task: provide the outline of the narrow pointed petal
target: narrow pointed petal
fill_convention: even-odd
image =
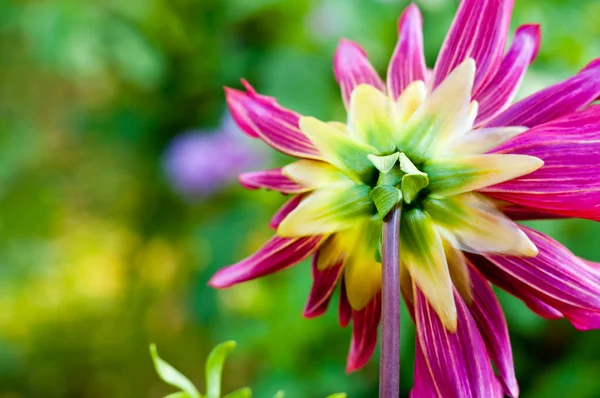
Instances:
[[[527,234],[539,250],[539,254],[534,258],[519,258],[504,256],[497,256],[485,255],[486,258],[504,273],[508,274],[522,283],[521,287],[527,289],[530,294],[538,298],[545,303],[561,312],[579,329],[600,328],[600,271],[572,254],[568,249],[549,237],[526,227],[522,226],[523,231]]]
[[[573,77],[538,92],[518,102],[510,107],[486,124],[487,127],[510,126],[523,126],[532,127],[549,122],[582,109],[600,96],[600,62],[591,65]]]
[[[564,317],[561,312],[547,304],[530,292],[530,288],[520,280],[505,272],[489,261],[484,257],[472,254],[467,254],[469,263],[484,275],[490,282],[523,301],[534,313],[546,319],[553,320],[560,319]]]
[[[415,302],[417,338],[423,352],[424,358],[431,372],[434,384],[439,396],[446,398],[502,398],[502,391],[498,390],[499,384],[491,366],[486,347],[475,322],[467,307],[457,293],[455,296],[458,319],[456,332],[452,333],[445,328],[425,296],[420,290],[416,288],[415,295]]]
[[[248,189],[260,189],[260,188],[277,191],[286,194],[293,194],[305,192],[310,189],[295,182],[284,175],[281,168],[275,169],[252,172],[241,173],[238,178],[241,185]]]
[[[473,99],[478,101],[480,105],[480,111],[475,124],[479,126],[484,124],[509,106],[515,96],[529,65],[536,58],[540,44],[541,34],[539,25],[523,25],[517,29],[512,45],[493,77],[488,83],[475,93]]]
[[[247,258],[233,265],[224,268],[216,272],[209,282],[209,285],[216,288],[226,288],[242,282],[250,280],[279,271],[294,265],[311,255],[319,246],[324,238],[320,236],[315,236],[303,238],[297,238],[291,239],[274,236],[263,247]]]
[[[301,132],[298,124],[300,115],[278,105],[275,99],[257,94],[248,84],[248,93],[237,90],[226,88],[226,98],[232,117],[241,129],[251,136],[258,137],[276,150],[288,155],[301,158],[320,159],[321,157],[318,151],[305,135]]]
[[[435,384],[424,356],[421,345],[417,339],[415,346],[415,355],[414,378],[413,387],[408,398],[439,398],[439,394],[436,390]]]
[[[305,117],[300,120],[300,125],[303,132],[319,150],[327,161],[341,170],[358,183],[362,181],[368,182],[375,174],[376,169],[368,158],[369,154],[379,155],[379,151],[375,148],[367,144],[358,141],[328,124],[311,117]]]
[[[287,215],[297,207],[302,200],[304,196],[302,195],[295,195],[283,204],[281,207],[272,217],[269,224],[270,228],[277,230],[279,225]]]
[[[466,259],[463,253],[447,240],[443,241],[445,255],[448,265],[451,278],[454,286],[467,305],[471,304],[473,299],[472,284],[469,270]]]
[[[463,136],[457,138],[450,143],[450,147],[447,153],[457,155],[462,154],[467,155],[482,154],[495,148],[514,137],[518,136],[529,129],[525,127],[498,127],[494,128],[488,128],[473,130],[467,133]]]
[[[426,199],[424,208],[431,216],[437,225],[443,227],[451,233],[463,249],[473,252],[523,256],[534,256],[538,253],[535,246],[516,224],[495,207],[493,203],[481,195],[467,193],[443,199]]]
[[[405,265],[416,284],[430,302],[446,328],[456,330],[456,309],[453,296],[452,284],[441,239],[430,216],[419,209],[415,208],[402,213],[401,242],[401,260]]]
[[[311,318],[319,316],[326,312],[333,293],[342,274],[343,265],[342,261],[322,271],[317,268],[319,252],[317,252],[313,258],[312,265],[313,284],[306,304],[303,313],[304,317]]]
[[[309,194],[280,224],[278,228],[278,235],[288,237],[295,237],[333,233],[353,226],[358,220],[367,218],[374,214],[376,210],[369,196],[370,187],[362,185],[352,185],[348,186],[317,190]]]
[[[458,65],[468,58],[473,58],[477,66],[477,74],[475,80],[475,91],[489,79],[490,75],[496,71],[502,57],[505,46],[514,0],[496,0],[492,1],[470,0],[462,0],[451,27],[443,44],[434,69],[433,88],[437,87]]]
[[[361,84],[355,88],[351,95],[351,99],[349,115],[349,132],[351,136],[359,141],[373,146],[378,149],[380,153],[389,153],[395,150],[395,136],[396,126],[394,126],[396,105],[389,97],[374,87],[366,84]]]
[[[343,173],[340,170],[328,163],[324,162],[304,159],[284,166],[281,170],[282,174],[302,186],[310,189],[314,189],[326,187],[331,187],[335,185],[352,184],[352,181]]]
[[[566,216],[545,212],[541,210],[529,208],[524,206],[513,204],[509,204],[502,207],[501,209],[503,213],[513,220],[519,221],[522,220],[532,220],[555,219],[566,218]]]
[[[424,102],[427,96],[427,89],[424,82],[419,80],[413,82],[408,85],[397,100],[396,103],[397,109],[396,113],[397,121],[397,125],[401,125],[407,122],[415,112]],[[396,135],[396,139],[400,140],[402,137],[400,133],[402,129],[398,129],[399,131]]]
[[[512,351],[506,321],[501,307],[494,293],[488,283],[475,269],[471,269],[470,272],[473,285],[473,292],[474,296],[472,305],[469,306],[470,311],[478,327],[492,361],[495,365],[497,369],[506,394],[510,397],[515,398],[519,396],[519,389],[516,378],[514,368]]]
[[[347,327],[350,322],[352,315],[352,309],[348,300],[346,292],[345,284],[343,278],[340,284],[339,302],[338,307],[338,321],[340,326],[344,328]]]
[[[351,94],[356,87],[361,84],[368,84],[383,92],[385,91],[385,85],[375,70],[370,63],[364,50],[356,43],[350,40],[342,39],[339,44],[334,55],[334,73],[337,81],[341,88],[343,100],[347,108],[349,107]]]
[[[351,252],[356,242],[356,236],[355,229],[349,229],[331,235],[322,245],[320,248],[317,264],[318,269],[322,271],[334,266],[339,263],[344,261],[347,254]]]
[[[454,70],[443,83],[428,96],[423,103],[414,113],[402,129],[398,147],[402,152],[407,151],[414,162],[422,162],[432,155],[444,150],[447,143],[457,136],[461,136],[470,130],[473,126],[469,122],[469,112],[471,108],[471,93],[475,71],[475,65],[473,59],[467,59]]]
[[[362,227],[356,228],[352,249],[347,255],[344,264],[344,279],[347,298],[353,310],[357,311],[361,310],[380,293],[382,273],[381,264],[375,260],[374,253],[378,243],[381,231],[381,222],[369,222],[362,223]]]
[[[352,337],[349,355],[348,355],[346,371],[349,373],[360,369],[366,364],[372,355],[377,344],[378,334],[378,328],[381,317],[381,300],[380,296],[376,296],[366,307],[359,311],[354,310],[352,313]]]
[[[497,185],[485,188],[483,192],[496,198],[531,208],[567,216],[600,220],[600,187],[598,154],[600,153],[600,106],[595,105],[585,110],[537,127],[526,132],[495,149],[494,152],[514,154],[515,153],[534,156],[544,161],[544,167],[528,175]]]
[[[393,99],[397,99],[407,86],[414,81],[425,81],[426,68],[423,45],[422,24],[422,18],[417,5],[413,3],[406,8],[400,18],[398,26],[398,41],[390,62],[388,67],[387,78],[388,92]]]
[[[425,162],[422,169],[429,177],[429,188],[432,192],[431,196],[435,198],[441,198],[481,189],[531,173],[543,166],[543,161],[534,156],[516,155],[489,155],[478,155],[436,159]]]

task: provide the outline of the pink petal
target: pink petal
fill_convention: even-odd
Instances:
[[[492,1],[472,0],[462,0],[449,32],[444,42],[434,69],[434,75],[433,88],[437,87],[449,74],[452,70],[469,57],[475,60],[477,69],[474,88],[474,93],[488,81],[497,68],[502,57],[507,37],[514,0],[496,0]]]
[[[502,208],[503,213],[512,219],[517,221],[522,220],[532,220],[553,219],[566,218],[566,216],[555,214],[545,212],[541,210],[529,208],[524,206],[513,204],[507,206]]]
[[[232,116],[238,126],[250,136],[258,137],[276,150],[288,155],[301,158],[320,159],[319,153],[307,137],[299,129],[298,122],[300,115],[278,105],[275,99],[257,94],[250,85],[246,83],[247,92],[225,88],[227,102]]]
[[[344,328],[347,327],[352,317],[352,309],[347,296],[345,285],[343,278],[340,284],[338,316],[340,326]]]
[[[307,191],[307,188],[293,181],[284,175],[281,168],[252,172],[241,173],[238,178],[241,185],[248,189],[257,189],[261,188],[278,191],[285,194],[292,194],[301,193]]]
[[[509,105],[514,97],[527,70],[528,66],[535,58],[538,52],[540,44],[540,29],[539,25],[523,25],[517,29],[511,48],[505,56],[494,76],[491,80],[475,93],[473,99],[479,102],[479,112],[475,124],[478,126],[483,125],[492,118]]]
[[[493,197],[531,208],[572,217],[588,218],[594,220],[600,219],[600,178],[600,163],[597,158],[600,153],[600,106],[590,106],[585,110],[537,127],[525,132],[492,151],[498,153],[524,154],[537,157],[544,161],[544,166],[532,173],[482,190]]]
[[[415,348],[415,355],[414,378],[413,387],[409,395],[409,398],[440,398],[435,388],[434,382],[425,359],[421,346],[418,341],[416,341]]]
[[[307,318],[311,318],[319,316],[326,312],[333,293],[342,274],[343,266],[343,262],[329,267],[321,271],[317,268],[319,252],[314,255],[311,267],[312,267],[313,283],[303,314]]]
[[[346,371],[349,373],[360,369],[366,364],[372,355],[377,344],[378,334],[378,328],[381,316],[381,298],[379,294],[363,309],[359,311],[352,311],[352,337],[349,355],[348,354]]]
[[[475,269],[470,268],[470,272],[473,291],[473,300],[470,310],[487,348],[490,357],[497,369],[506,394],[511,397],[518,397],[519,393],[519,389],[515,375],[512,352],[506,321],[501,307],[494,293],[489,285]]]
[[[600,62],[592,62],[589,66],[573,77],[538,92],[516,103],[486,124],[486,127],[507,126],[521,126],[532,127],[552,121],[558,118],[572,113],[583,108],[600,96]]]
[[[215,273],[209,282],[209,285],[216,288],[224,288],[276,272],[294,265],[311,255],[319,246],[323,242],[323,237],[319,236],[314,236],[302,238],[283,238],[275,235],[260,249],[247,258],[233,265],[223,268]]]
[[[485,258],[486,257],[468,254],[469,260],[473,266],[479,270],[487,279],[497,286],[523,301],[533,312],[546,319],[554,320],[563,318],[562,313],[544,302],[531,293],[528,286],[518,279],[506,273]]]
[[[457,329],[454,334],[445,329],[435,312],[419,289],[415,287],[415,305],[418,342],[421,346],[426,361],[429,366],[439,396],[446,398],[457,398],[472,397],[489,398],[502,397],[503,395],[497,379],[491,366],[486,347],[476,324],[467,307],[460,296],[455,292],[458,317]]]
[[[422,18],[418,7],[413,3],[405,9],[399,21],[398,30],[398,41],[390,62],[388,69],[387,79],[388,89],[392,98],[396,99],[411,82],[418,80],[425,81],[426,69],[423,46],[422,25]]]
[[[357,43],[346,39],[342,39],[337,48],[334,57],[334,71],[335,77],[341,88],[344,104],[349,108],[351,94],[355,87],[361,84],[368,84],[373,86],[383,92],[385,92],[385,85],[375,70],[369,62],[365,52]]]
[[[276,230],[285,217],[295,209],[300,203],[304,196],[302,195],[295,195],[283,204],[281,207],[272,217],[269,224],[270,228],[274,229]]]
[[[531,294],[550,306],[561,312],[579,329],[585,330],[600,327],[600,270],[591,266],[574,255],[566,248],[551,238],[521,225],[522,229],[539,249],[539,254],[533,258],[504,257],[488,255],[484,256],[504,273],[521,282],[520,286],[516,284],[515,289],[525,289]]]

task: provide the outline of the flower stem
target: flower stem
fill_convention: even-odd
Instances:
[[[400,243],[401,202],[385,218],[383,227],[382,246],[382,337],[380,363],[379,398],[398,398],[400,387],[400,308],[401,303],[400,278],[400,261],[399,257]]]

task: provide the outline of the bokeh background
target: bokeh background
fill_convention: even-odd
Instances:
[[[280,165],[285,159],[241,134],[227,117],[222,86],[240,87],[239,78],[246,77],[260,92],[277,97],[283,105],[323,119],[344,120],[344,111],[331,70],[331,57],[340,36],[360,41],[382,75],[395,43],[397,19],[406,1],[337,0],[0,0],[0,398],[100,398],[161,397],[174,390],[163,384],[154,373],[148,351],[149,342],[157,342],[160,354],[203,388],[203,360],[213,345],[232,338],[240,343],[226,366],[225,390],[249,385],[258,398],[269,397],[282,388],[289,398],[318,398],[342,390],[352,398],[377,396],[378,354],[364,370],[348,376],[343,372],[351,331],[337,328],[335,310],[314,321],[300,317],[310,284],[310,272],[306,262],[279,274],[224,291],[215,291],[205,285],[213,271],[250,253],[269,237],[268,218],[285,199],[277,193],[244,191],[235,181],[236,172]],[[546,322],[533,315],[518,301],[500,292],[508,320],[523,397],[600,397],[600,332],[577,333],[566,321]],[[521,91],[521,96],[575,73],[600,52],[600,0],[518,0],[512,25],[533,21],[543,24],[543,47]],[[583,257],[600,262],[600,225],[578,220],[534,223]],[[456,8],[457,0],[416,0],[424,13],[427,60],[431,66]],[[412,382],[413,330],[405,312],[402,330],[402,390],[406,395]]]

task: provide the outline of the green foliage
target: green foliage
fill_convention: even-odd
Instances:
[[[156,371],[161,379],[167,383],[182,390],[183,391],[170,394],[164,398],[221,398],[221,381],[224,363],[227,356],[234,350],[237,344],[233,341],[229,341],[217,345],[210,353],[205,363],[206,385],[207,395],[201,395],[191,381],[165,361],[159,357],[155,344],[150,344],[150,352]],[[228,394],[223,398],[252,398],[252,393],[251,389],[244,387]],[[337,393],[326,398],[346,398],[346,394],[342,393]],[[275,394],[274,398],[284,398],[284,392],[280,391]]]

